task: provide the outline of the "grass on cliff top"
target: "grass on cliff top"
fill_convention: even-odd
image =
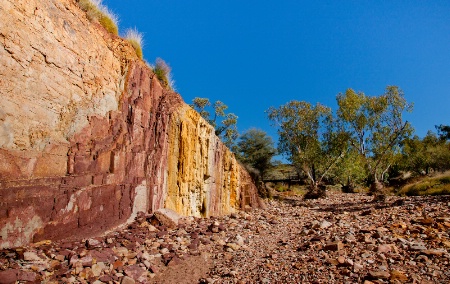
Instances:
[[[105,6],[103,5],[101,0],[77,0],[77,4],[82,10],[86,12],[88,19],[92,21],[98,21],[108,32],[118,36],[118,17],[113,13]]]
[[[171,78],[171,67],[162,59],[157,57],[153,71],[157,77],[164,87],[168,87],[173,90],[174,90],[174,82]]]
[[[128,29],[125,34],[125,39],[131,44],[135,51],[137,56],[141,59],[143,59],[143,54],[142,50],[143,42],[143,38],[142,34],[135,29]]]
[[[397,194],[410,196],[427,195],[450,195],[450,171],[431,177],[426,177],[414,183],[407,185],[400,189],[399,193]]]

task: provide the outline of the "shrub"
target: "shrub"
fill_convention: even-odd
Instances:
[[[113,34],[118,35],[118,20],[117,16],[110,11],[107,7],[103,5],[101,0],[77,0],[78,5],[82,10],[86,12],[88,19],[92,21],[98,21],[108,32]]]
[[[136,52],[137,56],[141,59],[143,59],[143,54],[142,50],[143,42],[143,38],[142,34],[135,29],[128,29],[125,34],[125,38],[133,47]]]
[[[286,184],[282,183],[277,183],[275,186],[275,190],[279,192],[284,192],[289,190],[289,188]]]
[[[154,72],[157,77],[163,85],[164,86],[174,89],[174,82],[171,78],[171,67],[162,59],[157,57],[156,62],[154,68]]]

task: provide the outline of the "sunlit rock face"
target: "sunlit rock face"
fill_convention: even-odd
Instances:
[[[214,134],[214,129],[184,102],[179,94],[162,87],[150,68],[137,58],[131,46],[125,41],[109,34],[99,25],[88,20],[85,14],[70,0],[3,0],[0,9],[0,126],[0,248],[20,246],[34,241],[96,235],[132,220],[139,210],[150,213],[159,208],[170,208],[183,215],[206,216],[227,214],[239,209],[258,206],[257,192],[247,172],[238,164],[233,155]]]

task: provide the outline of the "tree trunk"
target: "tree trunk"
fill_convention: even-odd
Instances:
[[[345,193],[355,193],[355,188],[352,182],[351,181],[350,176],[348,176],[347,184],[343,186],[342,187],[342,191]]]
[[[305,194],[304,199],[312,199],[325,198],[326,196],[326,186],[324,185],[322,185],[317,182],[313,182],[310,186],[307,193]]]
[[[376,175],[374,181],[371,185],[370,187],[369,194],[374,196],[373,202],[374,201],[385,201],[386,197],[386,196],[383,191],[384,186],[383,185],[383,184],[376,179]]]

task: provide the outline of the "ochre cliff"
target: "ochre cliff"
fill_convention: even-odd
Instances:
[[[237,162],[232,154],[214,134],[214,129],[182,100],[178,94],[162,87],[150,68],[137,58],[131,46],[125,41],[106,32],[99,24],[91,23],[72,0],[2,0],[0,7],[0,124],[0,248],[19,246],[34,241],[96,235],[129,221],[140,211],[149,212],[166,207],[185,215],[204,216],[227,214],[239,209],[258,206],[257,191],[248,174]]]

